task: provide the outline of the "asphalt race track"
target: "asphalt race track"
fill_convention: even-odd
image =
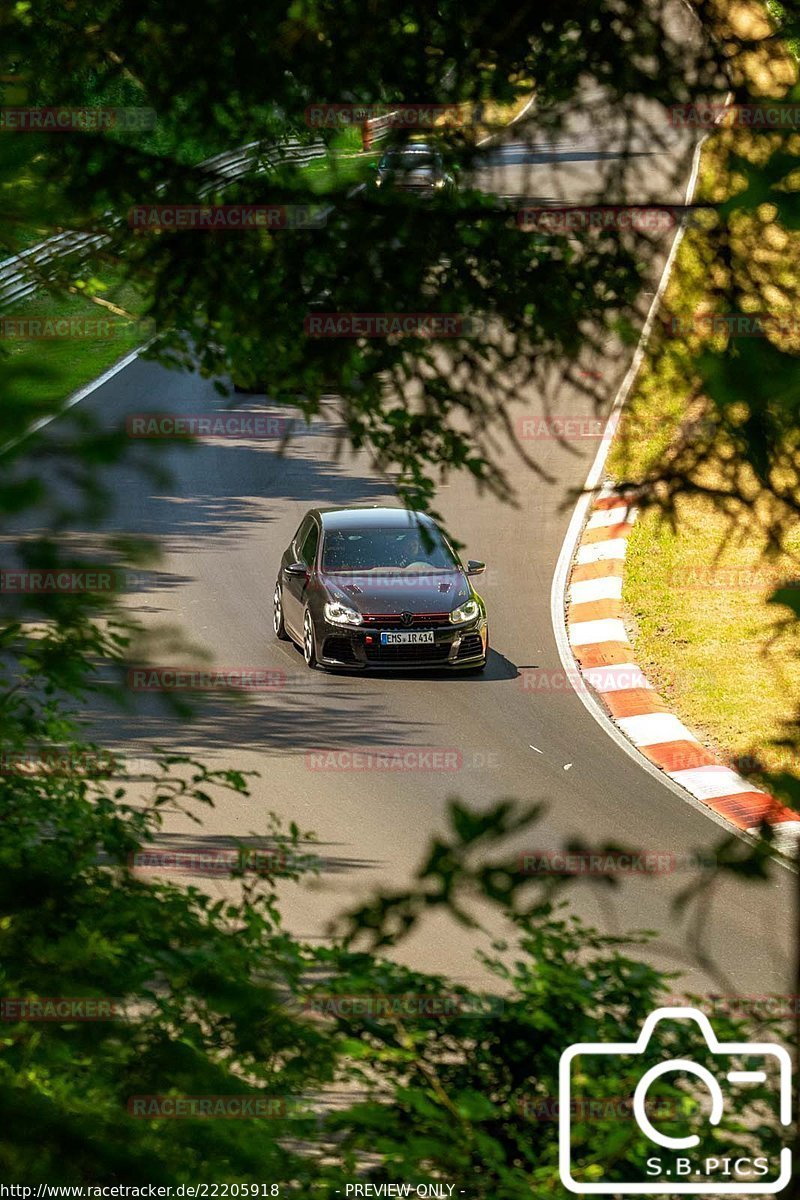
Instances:
[[[534,453],[550,479],[532,473],[509,448],[506,465],[517,495],[516,508],[477,494],[470,478],[451,478],[437,500],[452,532],[465,543],[465,555],[488,561],[486,581],[477,583],[489,606],[492,654],[485,676],[309,674],[294,646],[276,641],[271,630],[271,601],[278,561],[305,510],[312,505],[393,502],[387,483],[371,473],[364,458],[336,454],[336,423],[322,418],[307,429],[301,422],[284,455],[275,439],[206,442],[188,450],[173,444],[164,455],[173,477],[168,487],[155,487],[131,468],[116,469],[110,481],[118,502],[108,527],[158,539],[165,555],[156,572],[142,578],[129,598],[131,610],[162,643],[149,647],[150,662],[188,662],[157,630],[178,629],[220,667],[282,671],[283,685],[236,704],[214,693],[197,699],[197,713],[185,723],[172,716],[159,694],[132,694],[133,713],[102,706],[91,715],[97,729],[133,760],[149,757],[151,744],[182,751],[193,749],[211,763],[260,771],[249,798],[226,799],[196,828],[183,818],[169,820],[169,846],[215,846],[263,832],[270,809],[317,833],[327,866],[318,883],[286,890],[287,921],[296,933],[319,938],[332,912],[375,888],[403,883],[443,821],[447,798],[456,794],[476,808],[506,797],[544,801],[547,811],[533,834],[516,839],[512,852],[555,849],[574,836],[590,844],[613,841],[663,854],[684,854],[719,841],[721,829],[638,766],[598,726],[569,686],[558,685],[561,670],[550,617],[550,583],[571,514],[566,493],[582,485],[597,449],[596,438],[537,440]],[[778,865],[768,886],[725,883],[705,911],[705,950],[742,994],[788,990],[793,875]],[[596,111],[580,116],[555,145],[522,122],[487,154],[481,182],[502,192],[543,200],[580,200],[602,171],[617,163],[613,122],[605,132]],[[581,912],[609,927],[659,929],[658,960],[676,969],[690,967],[686,918],[677,918],[670,903],[691,877],[679,870],[627,881],[613,893],[596,883],[582,882],[574,890]],[[142,411],[215,412],[221,405],[212,383],[137,360],[89,395],[81,405],[105,426]],[[678,204],[683,200],[696,136],[671,130],[661,146],[644,134],[634,143],[628,198]],[[610,406],[631,355],[609,345],[607,355],[585,363],[583,383],[554,382],[552,393],[519,395],[518,415],[594,416],[593,390]],[[471,954],[478,939],[436,921],[429,924],[402,953],[420,966],[474,979],[481,973]],[[346,758],[319,769],[307,755],[316,749],[346,751],[433,748],[456,751],[455,770],[417,769],[347,769]],[[238,397],[236,406],[288,416],[292,411],[257,397]],[[656,286],[671,240],[666,236],[654,249],[652,287]],[[697,971],[687,981],[702,990],[712,982]],[[553,687],[531,686],[548,674]],[[58,420],[45,433],[58,437]]]

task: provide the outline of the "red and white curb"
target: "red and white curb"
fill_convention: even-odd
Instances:
[[[674,716],[635,662],[622,617],[622,581],[628,540],[636,517],[635,498],[602,489],[595,500],[572,562],[567,593],[567,631],[571,650],[584,679],[600,698],[610,718],[640,753],[698,801],[734,827],[756,836],[765,819],[774,828],[775,846],[785,854],[795,854],[800,834],[800,815],[755,786],[701,745],[692,732]]]

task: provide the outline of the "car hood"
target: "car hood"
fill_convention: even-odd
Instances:
[[[400,573],[359,574],[339,573],[325,573],[319,579],[331,597],[365,614],[384,614],[449,612],[470,598],[473,592],[463,571],[448,571],[419,575]]]
[[[417,168],[419,169],[398,170],[392,171],[390,170],[379,172],[381,178],[391,178],[398,187],[404,183],[432,184],[436,179],[441,177],[441,173],[433,168]]]

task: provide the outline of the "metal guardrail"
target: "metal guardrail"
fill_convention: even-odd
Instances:
[[[107,235],[67,231],[48,238],[30,248],[0,262],[0,303],[4,304],[24,299],[54,276],[55,271],[48,271],[49,266],[70,255],[85,255],[106,242]],[[265,171],[288,162],[303,164],[324,156],[328,151],[324,143],[301,144],[294,140],[264,149],[259,142],[253,142],[239,148],[213,156],[199,164],[212,178],[198,190],[201,197],[247,173],[255,164]]]
[[[254,166],[259,166],[263,169],[270,169],[286,163],[304,164],[320,157],[324,157],[328,150],[324,143],[301,144],[294,140],[265,148],[258,142],[252,142],[233,151],[222,153],[206,160],[200,164],[201,168],[212,173],[216,177],[200,188],[200,195],[205,195],[219,185],[219,176],[231,181],[243,174]]]
[[[57,260],[74,253],[85,253],[104,242],[106,235],[66,232],[48,238],[25,251],[0,262],[0,302],[8,302],[23,299],[51,277],[52,272],[48,272],[48,266]]]
[[[67,231],[48,238],[30,248],[0,262],[0,303],[4,304],[24,299],[53,277],[55,272],[48,272],[48,266],[73,254],[84,256],[107,241],[106,235]],[[325,156],[329,148],[322,142],[304,144],[290,138],[286,143],[265,147],[257,140],[234,150],[214,155],[198,165],[212,177],[197,191],[201,198],[241,176],[256,166],[261,170],[268,170],[286,163],[304,164]],[[391,113],[375,122],[381,126],[373,132],[373,140],[379,140],[387,136],[391,128]]]

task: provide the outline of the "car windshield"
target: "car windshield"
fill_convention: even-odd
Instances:
[[[380,162],[380,169],[396,171],[418,170],[423,169],[427,170],[436,169],[437,161],[433,153],[428,150],[406,150],[389,152],[383,156]]]
[[[324,535],[322,569],[329,572],[385,572],[450,571],[458,568],[458,563],[441,533],[435,528],[413,526],[409,528],[377,528],[327,531]]]

